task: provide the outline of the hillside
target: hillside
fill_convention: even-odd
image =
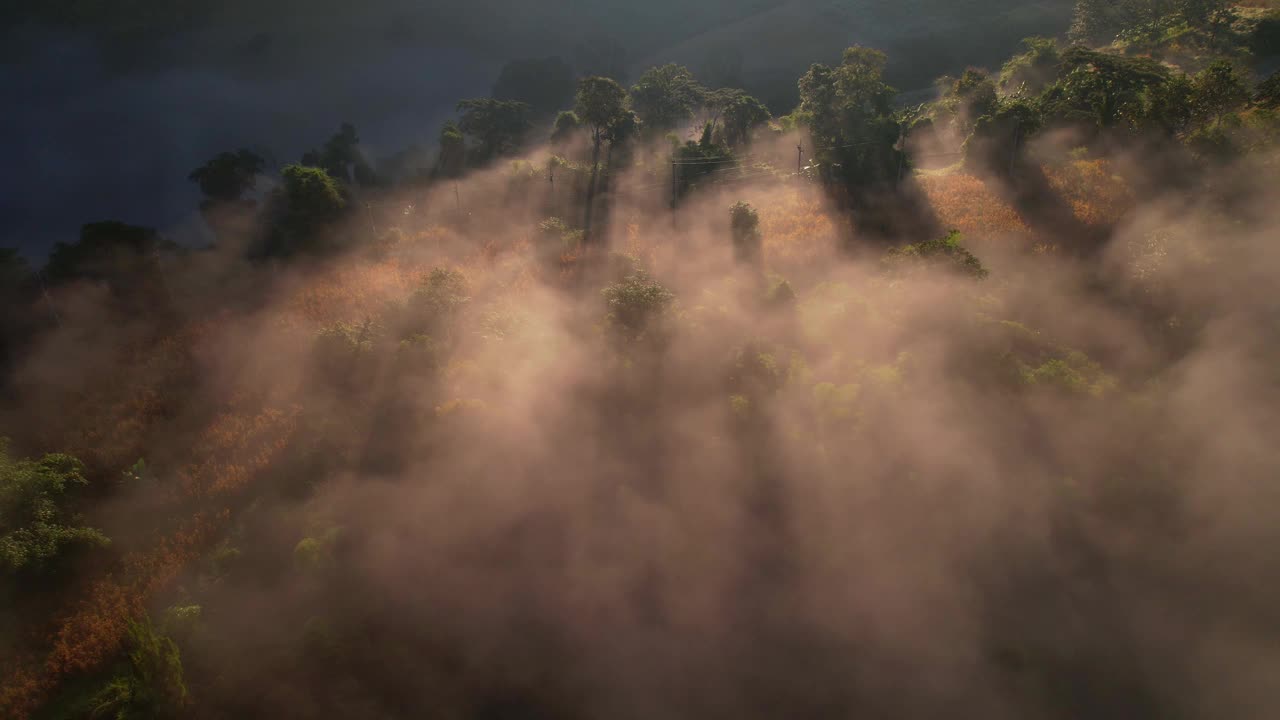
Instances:
[[[1280,556],[1277,513],[1280,305],[1277,301],[1280,156],[1280,14],[1254,3],[1078,2],[1069,36],[1039,37],[937,83],[926,103],[903,106],[897,73],[934,60],[877,50],[968,22],[953,47],[977,42],[979,19],[1014,34],[1061,11],[1046,5],[848,6],[799,0],[752,9],[713,29],[715,4],[686,8],[679,40],[631,61],[626,84],[547,58],[505,66],[503,93],[464,95],[431,142],[390,152],[355,123],[325,117],[300,89],[276,124],[309,128],[278,154],[238,140],[163,179],[212,242],[195,248],[130,216],[111,217],[51,195],[80,233],[35,262],[17,248],[0,247],[0,717],[8,719],[447,718],[455,720],[877,717],[1270,719],[1279,701]],[[796,102],[773,112],[751,88],[723,88],[737,42],[759,50],[741,75],[789,73]],[[96,192],[154,201],[121,179],[133,145],[83,159],[116,180]],[[579,5],[511,8],[512,27],[547,28]],[[229,139],[224,117],[186,111],[153,119]],[[618,22],[650,11],[600,2],[582,22]],[[467,55],[440,55],[430,69],[455,79],[475,69]],[[153,58],[186,93],[207,91],[178,65]],[[459,33],[496,0],[439,19]],[[416,123],[403,104],[374,105],[370,113]],[[658,63],[711,54],[710,69]],[[59,120],[93,133],[89,112]],[[289,43],[319,36],[299,21]],[[350,22],[353,39],[377,26]],[[313,67],[311,89],[332,79]],[[637,23],[635,38],[665,32]]]

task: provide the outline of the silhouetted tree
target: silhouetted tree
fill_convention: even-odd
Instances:
[[[439,137],[439,152],[434,175],[439,178],[457,178],[462,174],[466,163],[466,148],[465,137],[455,122],[449,121],[442,126]]]
[[[474,151],[474,157],[477,163],[487,162],[495,158],[515,152],[532,126],[529,118],[530,106],[523,102],[484,98],[460,101],[456,107],[461,116],[457,126],[463,133],[479,142]]]
[[[895,185],[902,159],[896,145],[901,135],[899,123],[894,116],[891,100],[897,92],[882,80],[887,58],[883,52],[861,47],[851,47],[844,52],[842,64],[834,68],[815,64],[799,81],[801,118],[809,124],[815,143],[814,157],[823,163],[835,167],[834,176],[849,186]]]
[[[588,183],[584,241],[590,241],[591,223],[600,162],[600,151],[604,143],[614,136],[618,127],[631,121],[631,114],[626,106],[627,93],[615,80],[594,76],[582,79],[579,83],[574,113],[590,133],[592,142],[591,176]]]
[[[557,56],[514,60],[504,65],[491,91],[493,99],[523,102],[529,106],[534,116],[546,117],[564,108],[572,102],[575,90],[574,75],[570,66]]]
[[[244,193],[254,188],[258,176],[263,172],[265,161],[250,150],[242,149],[236,152],[222,152],[200,167],[192,171],[188,177],[190,181],[197,183],[208,200],[219,202],[233,202],[241,199]]]
[[[363,186],[372,186],[377,184],[378,180],[372,167],[360,149],[360,140],[354,125],[345,122],[340,125],[338,132],[330,138],[322,148],[305,153],[301,161],[302,165],[321,168],[332,178],[346,184],[357,183]]]
[[[667,132],[692,117],[694,109],[699,105],[704,91],[687,68],[673,63],[659,67],[651,68],[642,74],[630,91],[632,106],[645,130],[651,132]]]

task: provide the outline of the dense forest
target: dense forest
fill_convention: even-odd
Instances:
[[[1029,37],[1004,63],[965,59],[924,94],[892,84],[912,61],[868,44],[813,58],[788,94],[765,98],[741,87],[733,56],[714,78],[665,58],[631,78],[606,50],[588,62],[541,54],[507,62],[486,97],[462,98],[431,144],[375,153],[343,117],[300,158],[277,158],[264,147],[230,147],[172,181],[197,187],[212,245],[193,248],[128,218],[95,218],[41,259],[0,247],[0,718],[181,718],[1270,718],[1280,705],[1280,449],[1274,440],[1280,416],[1280,6],[1271,0],[1078,0],[1062,35]],[[137,1],[137,26],[236,20],[239,6]],[[10,15],[45,22],[122,22],[101,3],[16,3]]]

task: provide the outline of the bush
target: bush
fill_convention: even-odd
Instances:
[[[0,571],[12,573],[24,570],[43,570],[48,568],[72,546],[104,546],[110,542],[99,530],[79,526],[76,518],[67,512],[65,505],[69,490],[89,484],[83,474],[83,464],[69,455],[49,454],[37,461],[12,459],[9,455],[7,441],[0,439]]]
[[[655,324],[667,313],[675,299],[675,295],[661,284],[642,273],[638,273],[601,290],[607,306],[607,322],[614,331],[625,339],[634,341],[640,339],[653,329]]]
[[[893,249],[882,261],[889,271],[897,273],[908,273],[919,267],[933,267],[959,273],[977,279],[983,279],[989,274],[979,259],[960,244],[961,234],[957,231],[953,230],[944,238]]]
[[[762,243],[762,239],[759,227],[760,221],[758,213],[749,203],[739,201],[730,208],[732,239],[736,257],[742,261],[753,260],[759,256]]]

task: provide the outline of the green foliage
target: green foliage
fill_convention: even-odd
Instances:
[[[1163,106],[1153,101],[1153,97],[1171,78],[1170,70],[1152,59],[1144,57],[1124,57],[1090,50],[1080,47],[1073,47],[1064,52],[1060,79],[1046,91],[1041,101],[1045,116],[1055,122],[1102,129],[1113,128],[1136,130],[1160,124],[1164,121],[1152,113]]]
[[[815,161],[835,168],[833,175],[851,187],[896,183],[903,159],[901,150],[896,147],[901,134],[901,128],[893,113],[892,100],[897,92],[882,80],[887,58],[881,51],[852,46],[844,52],[842,64],[835,68],[814,64],[799,82],[801,118],[809,125],[818,148],[814,153]]]
[[[154,260],[157,252],[174,248],[172,243],[162,239],[154,229],[111,221],[86,224],[81,229],[79,241],[74,244],[56,243],[44,270],[45,279],[53,284],[82,279],[107,282],[115,291],[123,291],[131,286],[158,282],[158,269]]]
[[[650,278],[644,272],[639,272],[605,288],[601,291],[607,307],[606,320],[614,332],[626,340],[635,341],[644,337],[653,330],[668,312],[675,300],[675,295],[660,283]]]
[[[1026,385],[1049,389],[1070,395],[1084,395],[1098,397],[1109,391],[1114,385],[1114,381],[1104,373],[1099,365],[1080,352],[1072,351],[1064,357],[1052,358],[1035,367],[1024,367],[1022,371],[1022,380]]]
[[[610,128],[627,120],[626,91],[614,80],[601,77],[587,77],[579,81],[575,105],[574,113],[583,125],[590,129],[597,144],[605,139]]]
[[[475,139],[479,143],[472,152],[477,163],[487,162],[497,157],[512,154],[518,150],[525,136],[532,126],[528,116],[531,110],[528,104],[519,101],[483,98],[460,101],[456,108],[460,115],[458,127],[462,133]]]
[[[995,83],[985,71],[971,68],[966,70],[960,78],[953,81],[938,105],[950,116],[952,124],[962,137],[968,134],[977,119],[991,115],[1000,106]]]
[[[337,131],[320,149],[306,152],[299,164],[322,169],[332,178],[346,184],[356,182],[363,186],[372,186],[378,183],[376,174],[360,149],[360,141],[354,125],[343,122]]]
[[[455,122],[449,121],[442,126],[439,137],[439,153],[434,175],[440,178],[455,178],[460,177],[466,166],[466,144],[464,135]]]
[[[730,386],[736,394],[750,398],[758,398],[774,394],[784,386],[787,380],[786,368],[780,365],[774,352],[765,344],[753,341],[734,350],[729,379]]]
[[[632,106],[645,130],[654,133],[661,133],[674,129],[692,117],[693,111],[702,100],[704,90],[686,67],[674,64],[651,68],[643,73],[631,89],[630,94]]]
[[[582,127],[582,123],[574,111],[567,110],[559,113],[556,118],[553,126],[553,130],[550,139],[553,144],[563,144],[569,141]]]
[[[1040,130],[1043,120],[1035,103],[1021,98],[1014,98],[1000,103],[993,113],[979,118],[974,124],[972,132],[962,147],[965,165],[971,172],[990,173],[1005,177],[1023,157],[1028,139]]]
[[[767,123],[772,117],[768,109],[760,100],[736,89],[719,89],[705,94],[705,101],[722,126],[724,142],[732,148],[748,144],[753,130]]]
[[[109,540],[98,530],[80,526],[76,518],[67,511],[68,494],[75,488],[87,486],[82,463],[69,455],[49,454],[38,460],[16,460],[10,456],[7,440],[0,440],[0,571],[11,573],[28,570],[39,571],[51,568],[66,552],[75,547],[99,547],[109,544]]]
[[[524,102],[535,116],[546,117],[565,107],[572,101],[575,89],[573,69],[559,56],[513,60],[504,65],[491,91],[492,97],[499,100]]]
[[[1254,101],[1259,107],[1270,110],[1280,109],[1280,72],[1276,72],[1257,86],[1254,97]]]
[[[735,254],[739,260],[752,260],[759,256],[762,242],[762,238],[759,228],[759,216],[756,210],[748,203],[740,201],[730,207],[730,214],[732,237]]]
[[[889,271],[899,274],[913,272],[919,268],[937,268],[971,277],[975,279],[983,279],[989,274],[979,259],[961,245],[962,235],[957,231],[953,230],[944,238],[909,245],[891,250],[882,262]]]
[[[117,674],[98,694],[93,703],[90,718],[110,718],[114,720],[165,720],[181,718],[188,705],[188,697],[180,651],[172,639],[158,631],[148,618],[129,624],[127,667]]]
[[[1191,99],[1193,116],[1202,123],[1219,120],[1225,115],[1241,108],[1249,101],[1249,90],[1244,80],[1233,64],[1226,60],[1219,60],[1214,62],[1192,79],[1192,94]]]
[[[275,231],[267,251],[268,255],[284,255],[318,249],[321,245],[321,234],[326,227],[341,217],[347,205],[346,199],[333,178],[322,168],[303,165],[289,165],[282,170],[282,185],[277,190],[274,198],[276,217]]]
[[[999,83],[1003,90],[1031,95],[1039,94],[1055,79],[1061,59],[1060,50],[1057,40],[1043,37],[1031,37],[1023,40],[1025,51],[1009,60],[1002,68]]]
[[[242,149],[236,152],[222,152],[200,167],[191,172],[188,179],[198,184],[203,194],[212,201],[232,202],[240,199],[244,193],[254,188],[257,176],[263,172],[265,161],[255,153],[246,149]]]
[[[409,318],[408,328],[412,334],[422,334],[445,342],[451,337],[457,318],[470,301],[466,279],[460,272],[446,268],[435,268],[423,283],[410,297],[408,304]]]

